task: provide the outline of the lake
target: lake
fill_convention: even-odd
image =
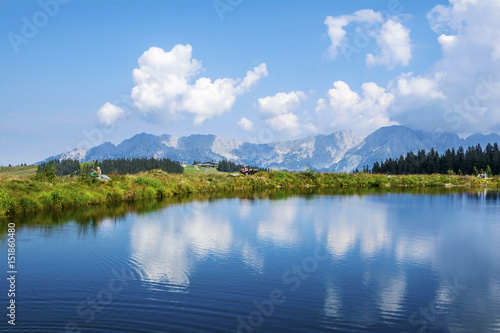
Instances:
[[[7,223],[16,223],[16,327],[7,324],[7,314],[9,282],[4,278],[0,284],[3,308],[1,332],[399,332],[500,332],[500,193],[493,190],[420,189],[391,191],[375,189],[361,190],[308,189],[227,195],[208,195],[180,200],[139,202],[33,214],[1,220],[0,246],[2,250],[2,269],[7,277]]]

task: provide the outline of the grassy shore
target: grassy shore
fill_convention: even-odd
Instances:
[[[111,181],[107,182],[93,181],[83,181],[78,178],[59,177],[51,181],[36,180],[32,177],[13,177],[0,175],[0,215],[5,215],[47,209],[92,205],[104,203],[158,197],[184,196],[193,193],[248,190],[260,190],[278,188],[308,186],[357,187],[392,187],[411,186],[415,187],[434,186],[464,186],[473,187],[488,186],[492,188],[498,188],[500,183],[499,177],[492,178],[487,180],[469,176],[441,175],[408,175],[387,177],[387,175],[357,174],[290,173],[283,171],[260,172],[252,176],[235,176],[224,173],[208,173],[176,175],[157,170],[134,175],[111,175]]]

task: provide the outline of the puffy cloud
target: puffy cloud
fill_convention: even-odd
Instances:
[[[267,68],[265,63],[262,63],[256,67],[252,70],[247,72],[245,77],[241,83],[235,89],[237,94],[242,94],[248,91],[260,81],[260,79],[268,75]]]
[[[420,99],[445,99],[444,95],[439,89],[439,84],[444,74],[442,73],[437,73],[433,78],[420,76],[414,77],[412,73],[407,73],[401,75],[397,80],[397,96],[414,96]]]
[[[344,110],[349,109],[353,107],[359,103],[360,98],[358,94],[350,89],[350,88],[345,82],[341,81],[334,82],[334,88],[328,91],[328,93],[330,104],[334,109],[340,109]]]
[[[258,99],[259,108],[262,114],[266,116],[276,116],[288,113],[296,109],[307,96],[304,92],[299,91],[293,92],[286,93],[280,92],[273,96],[270,96]]]
[[[500,10],[500,2],[495,0],[450,0],[449,5],[437,5],[427,15],[431,27],[437,34],[436,38],[441,46],[442,56],[425,75],[417,76],[405,74],[394,80],[395,89],[390,91],[396,95],[396,100],[391,106],[389,110],[392,119],[414,128],[427,130],[431,129],[462,133],[500,131],[500,125],[500,50],[500,22],[497,14]]]
[[[388,92],[383,88],[372,82],[362,84],[362,97],[357,93],[351,90],[348,84],[342,81],[335,81],[334,88],[329,90],[327,94],[327,99],[319,99],[317,103],[316,113],[319,118],[319,122],[323,124],[329,124],[330,129],[338,130],[353,129],[363,134],[367,134],[381,127],[396,124],[390,120],[387,110],[394,98],[393,94]]]
[[[380,33],[376,38],[378,44],[381,49],[381,54],[379,55],[368,54],[366,58],[366,63],[369,65],[385,65],[390,69],[394,68],[395,64],[400,64],[404,66],[407,66],[411,58],[411,47],[410,30],[398,22],[389,19],[382,27]]]
[[[450,0],[450,5],[447,6],[443,5],[436,5],[427,15],[428,20],[431,28],[438,34],[461,34],[465,25],[468,8],[469,10],[469,5],[491,2],[495,2],[497,0]]]
[[[443,34],[438,37],[438,41],[440,44],[443,50],[448,51],[450,51],[456,44],[456,36],[448,36],[444,34]]]
[[[132,90],[131,99],[140,112],[146,115],[153,113],[162,115],[168,119],[176,119],[181,112],[187,112],[194,115],[194,124],[199,125],[206,120],[219,116],[231,109],[237,97],[247,92],[269,73],[264,63],[247,72],[246,76],[242,79],[220,78],[213,81],[209,78],[203,77],[199,78],[192,84],[193,79],[202,69],[201,62],[192,58],[192,46],[178,44],[171,51],[167,52],[157,47],[152,47],[141,56],[138,61],[139,67],[133,70],[133,80],[136,86]]]
[[[195,59],[191,59],[192,47],[189,45],[176,45],[170,52],[166,52],[162,49],[157,47],[152,47],[141,55],[138,61],[139,68],[133,69],[133,80],[136,85],[132,90],[131,97],[134,103],[142,113],[147,113],[155,109],[175,109],[178,102],[178,97],[184,94],[188,89],[188,80],[195,75],[201,70],[201,63]]]
[[[383,16],[379,13],[372,10],[365,9],[357,11],[351,15],[344,15],[335,17],[327,16],[324,23],[328,26],[328,34],[330,38],[331,42],[328,52],[331,57],[334,58],[338,55],[338,48],[344,49],[347,43],[346,32],[344,28],[352,22],[365,23],[372,23],[376,22],[380,23],[384,21]]]
[[[442,89],[442,82],[445,77],[444,73],[438,72],[433,75],[416,76],[411,72],[400,75],[389,84],[394,88],[390,91],[396,96],[389,108],[388,113],[393,120],[411,127],[423,129],[429,131],[435,127],[436,117],[440,115],[435,111],[440,109],[440,105],[446,102],[446,97]]]
[[[353,51],[353,47],[348,45],[345,27],[354,22],[365,26],[364,30],[357,29],[359,39],[363,40],[361,48],[368,46],[367,39],[375,38],[380,51],[380,55],[367,54],[366,63],[372,66],[380,65],[387,66],[390,70],[396,65],[408,66],[411,56],[411,45],[410,30],[397,21],[397,16],[385,19],[381,13],[366,9],[355,12],[351,15],[345,15],[334,17],[328,16],[324,22],[328,27],[328,32],[331,42],[328,53],[331,58],[336,58],[340,49],[348,58],[348,54]],[[359,49],[355,47],[355,53],[359,53]]]
[[[291,113],[286,113],[270,118],[266,119],[266,123],[274,130],[280,132],[286,132],[292,135],[296,135],[300,133],[298,118],[295,114]]]
[[[273,96],[268,96],[263,98],[259,98],[258,101],[260,113],[267,118],[266,123],[274,130],[281,132],[287,132],[293,135],[300,133],[298,118],[293,112],[295,110],[300,106],[301,102],[307,99],[307,95],[301,91],[293,91],[288,93],[280,92]]]
[[[113,125],[119,118],[123,117],[125,113],[124,110],[117,106],[110,103],[106,103],[98,110],[97,115],[100,123],[104,125],[109,126]]]
[[[248,119],[244,117],[237,122],[237,124],[244,130],[249,131],[254,129],[254,125],[253,122]]]
[[[314,133],[318,133],[319,131],[318,127],[317,127],[311,122],[307,122],[303,127],[303,128],[305,132]]]
[[[190,86],[182,97],[183,99],[179,109],[187,111],[195,115],[194,124],[200,125],[206,120],[218,116],[231,109],[235,101],[236,97],[234,89],[234,80],[230,79],[218,79],[213,82],[208,78],[199,78],[194,85]]]

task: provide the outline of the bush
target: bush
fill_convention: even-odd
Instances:
[[[36,174],[32,175],[31,178],[32,180],[53,182],[55,181],[57,177],[56,176],[55,167],[54,163],[50,163],[39,167]]]
[[[173,196],[173,193],[168,189],[166,189],[162,187],[161,189],[158,189],[157,193],[157,197],[158,196],[162,198],[171,197]]]
[[[91,172],[92,166],[88,164],[80,164],[79,179],[80,181],[90,185],[91,184],[96,182],[96,180],[93,176],[92,178]]]
[[[153,188],[158,189],[162,187],[162,185],[160,181],[156,179],[149,178],[143,177],[139,177],[135,179],[134,182],[141,185],[153,187]]]
[[[178,193],[183,195],[185,194],[189,194],[194,192],[194,187],[188,184],[179,184],[178,187]]]
[[[43,207],[53,207],[53,199],[51,193],[42,193],[42,194],[39,199],[40,202]]]
[[[10,208],[13,200],[11,196],[7,191],[0,189],[0,213],[6,213]]]
[[[152,198],[156,196],[157,192],[154,188],[148,187],[147,187],[145,191],[146,192],[143,192],[144,197],[148,198]]]
[[[27,196],[22,196],[19,200],[18,206],[20,211],[27,211],[36,210],[40,208],[40,203],[35,199],[31,197]]]
[[[55,207],[62,207],[62,206],[64,202],[64,196],[61,190],[55,190],[49,193],[52,199],[52,206]]]

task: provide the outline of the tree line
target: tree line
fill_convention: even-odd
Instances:
[[[466,150],[462,147],[456,149],[448,149],[444,154],[440,154],[432,148],[427,154],[425,150],[419,150],[416,154],[412,152],[407,153],[406,156],[401,155],[398,159],[388,159],[381,163],[375,162],[371,171],[372,173],[403,174],[426,174],[439,173],[475,175],[482,173],[488,174],[488,176],[500,174],[500,151],[497,143],[492,144],[488,144],[484,150],[480,145],[468,147]],[[368,165],[362,170],[370,172]]]
[[[158,169],[162,170],[168,173],[182,174],[184,168],[178,163],[167,158],[160,159],[150,158],[122,158],[120,159],[108,159],[101,161],[97,161],[82,163],[76,160],[54,160],[47,163],[43,163],[38,166],[38,173],[44,172],[44,170],[50,166],[54,168],[54,171],[57,176],[72,175],[80,175],[83,169],[87,169],[100,167],[103,174],[110,174],[114,173],[123,174],[135,174],[140,172]]]
[[[19,166],[17,167],[22,166],[27,166],[27,164],[26,163],[22,163],[18,165],[14,165],[14,166],[12,164],[8,164],[8,167],[13,167]],[[4,166],[0,166],[1,167],[6,167]]]
[[[49,172],[49,168],[55,175],[60,176],[75,174],[80,171],[80,162],[77,160],[52,160],[47,162],[42,162],[39,166],[38,164],[37,173],[39,174],[45,172]]]
[[[242,164],[237,164],[234,162],[226,160],[220,160],[218,164],[217,170],[221,172],[239,172],[240,170],[245,168],[250,169],[258,169],[263,171],[267,171],[267,169],[263,169],[255,166],[245,166]]]

